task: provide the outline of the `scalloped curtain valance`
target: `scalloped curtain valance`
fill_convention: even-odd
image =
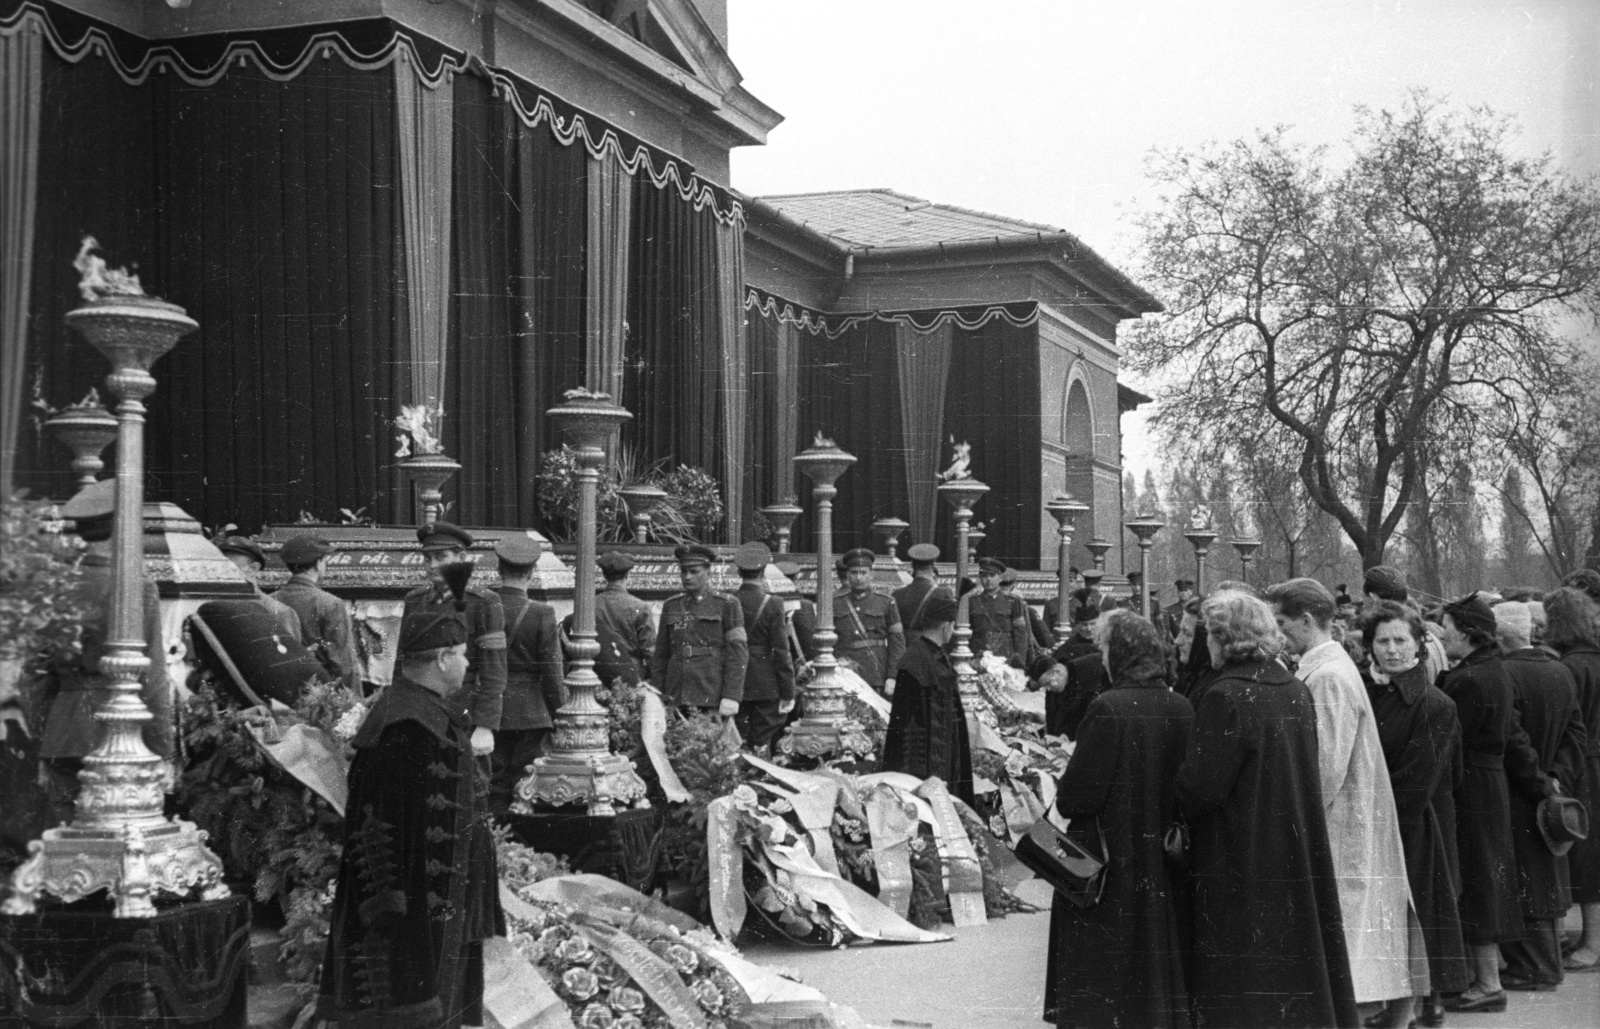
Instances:
[[[905,326],[919,333],[928,333],[947,325],[970,331],[978,329],[997,319],[1016,328],[1031,326],[1038,321],[1038,303],[1027,301],[914,310],[829,313],[815,310],[753,286],[747,286],[744,302],[745,310],[806,332],[835,340],[863,325],[872,322],[887,322]]]

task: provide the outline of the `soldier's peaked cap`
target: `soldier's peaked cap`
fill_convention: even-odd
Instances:
[[[333,548],[328,541],[319,536],[308,534],[292,537],[283,544],[281,555],[285,563],[292,566],[311,565],[321,558],[333,552]]]
[[[769,549],[765,544],[758,542],[748,542],[739,547],[734,556],[735,566],[742,571],[760,571],[772,562],[772,555]]]
[[[495,553],[505,563],[518,566],[532,566],[539,560],[544,548],[540,542],[523,534],[505,536],[495,543]]]
[[[677,546],[673,554],[681,567],[709,566],[715,562],[716,558],[715,552],[710,548],[701,544],[691,544]]]
[[[989,573],[1001,574],[1009,570],[1003,562],[995,557],[982,557],[977,561],[980,572]]]
[[[404,617],[400,634],[403,646],[400,652],[402,656],[422,653],[467,643],[468,634],[464,617],[459,612],[431,610],[414,612]]]
[[[1001,575],[1001,580],[1002,584],[1011,584],[1017,582],[1019,578],[1019,573],[1014,569],[1008,567]]]
[[[930,543],[919,543],[910,547],[907,554],[910,559],[915,562],[931,563],[937,561],[940,555],[939,547]]]
[[[790,561],[784,561],[776,564],[775,566],[779,573],[792,580],[797,578],[801,571],[800,567],[797,563]]]
[[[474,543],[474,539],[469,533],[457,526],[446,522],[434,522],[417,529],[417,535],[423,551],[452,550],[456,549],[463,550],[470,549]]]
[[[859,547],[845,553],[841,559],[846,569],[860,567],[871,568],[876,556],[869,548]]]
[[[620,576],[630,571],[634,565],[633,559],[626,554],[618,551],[610,551],[600,556],[597,562],[599,568],[604,574],[612,576]]]
[[[236,536],[219,537],[213,541],[218,550],[226,554],[242,554],[251,558],[264,567],[266,563],[266,555],[260,546],[250,539]]]

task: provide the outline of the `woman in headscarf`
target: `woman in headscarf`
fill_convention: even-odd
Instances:
[[[1584,802],[1590,818],[1589,838],[1576,842],[1568,854],[1573,901],[1581,907],[1584,933],[1576,948],[1564,957],[1563,966],[1566,972],[1591,972],[1600,969],[1600,827],[1600,732],[1600,632],[1595,631],[1594,604],[1580,590],[1567,587],[1555,591],[1544,600],[1547,622],[1544,641],[1559,654],[1561,662],[1572,674],[1577,687],[1579,704],[1587,734],[1581,780],[1563,788]]]
[[[912,629],[913,636],[897,670],[881,770],[903,772],[921,779],[937,776],[945,781],[951,795],[973,804],[973,778],[967,727],[955,671],[944,648],[951,638],[958,602],[949,590],[940,586],[929,593]]]
[[[1455,900],[1459,878],[1456,855],[1453,791],[1462,774],[1461,732],[1454,703],[1430,681],[1425,656],[1426,631],[1417,612],[1393,600],[1379,600],[1368,608],[1362,625],[1363,644],[1373,659],[1364,677],[1393,793],[1412,898],[1425,941],[1431,988],[1418,1021],[1432,1027],[1443,1023],[1440,995],[1463,992],[1472,980]],[[1391,1002],[1384,1011],[1366,1022],[1369,1029],[1404,1028],[1413,1020],[1414,997]]]
[[[1196,1027],[1276,1027],[1353,1027],[1359,1024],[1322,797],[1315,706],[1308,688],[1274,659],[1282,644],[1271,608],[1255,597],[1231,590],[1210,595],[1201,607],[1208,647],[1218,674],[1199,700],[1186,757],[1178,773],[1174,791],[1190,828],[1194,910],[1188,985]]]
[[[1106,844],[1105,890],[1098,906],[1080,910],[1059,896],[1053,904],[1044,1016],[1061,1027],[1147,1026],[1156,1029],[1189,1026],[1174,889],[1163,855],[1163,836],[1176,814],[1172,782],[1185,753],[1192,712],[1188,702],[1168,689],[1165,646],[1150,620],[1120,609],[1102,616],[1094,634],[1112,685],[1091,702],[1079,729],[1075,751],[1059,784],[1055,802],[1056,812],[1072,821],[1068,835],[1098,854],[1102,833]]]

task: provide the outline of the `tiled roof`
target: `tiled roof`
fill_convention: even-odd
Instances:
[[[1063,235],[1065,229],[928,201],[887,189],[871,189],[767,196],[757,198],[787,218],[847,249],[864,248],[934,247],[939,244],[970,243],[1006,238],[1036,238],[1042,235]]]

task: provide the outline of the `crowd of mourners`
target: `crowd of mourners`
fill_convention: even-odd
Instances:
[[[1226,581],[1201,598],[1185,586],[1177,603],[1147,619],[1085,588],[1072,595],[1072,637],[1029,663],[1029,678],[1046,690],[1048,728],[1076,741],[1050,816],[1081,846],[1106,858],[1102,899],[1083,909],[1058,896],[1053,912],[1044,1017],[1060,1026],[1252,1027],[1445,1025],[1448,1012],[1505,1012],[1511,991],[1555,991],[1567,976],[1600,967],[1600,834],[1588,833],[1589,816],[1600,804],[1600,573],[1582,569],[1554,591],[1477,592],[1443,604],[1418,603],[1398,569],[1380,565],[1366,571],[1362,600],[1305,577],[1261,589]],[[1581,908],[1581,931],[1560,931],[1573,903]]]

